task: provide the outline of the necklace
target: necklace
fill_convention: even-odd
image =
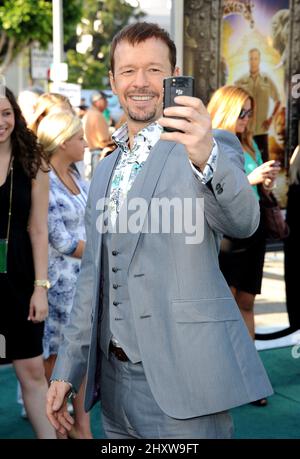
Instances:
[[[8,245],[10,234],[11,219],[12,213],[12,204],[13,182],[13,157],[11,157],[11,158],[7,175],[8,177],[9,172],[11,173],[10,182],[9,204],[8,221],[6,237],[5,239],[0,239],[0,273],[7,273],[7,263]]]
[[[80,194],[80,191],[76,183],[71,175],[70,173],[69,176],[71,179],[73,183],[75,188],[76,188],[76,191],[69,186],[63,179],[53,165],[51,163],[51,167],[59,179],[63,184],[70,192],[71,194],[75,195]]]

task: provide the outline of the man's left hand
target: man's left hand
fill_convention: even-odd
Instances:
[[[188,96],[177,96],[174,100],[179,106],[168,107],[164,111],[165,117],[159,119],[158,122],[163,127],[167,127],[181,130],[182,132],[163,132],[161,136],[162,140],[172,141],[183,144],[187,150],[190,161],[201,170],[203,170],[210,155],[213,148],[213,140],[210,116],[201,100],[197,98]],[[166,118],[168,117],[180,117],[181,119]]]

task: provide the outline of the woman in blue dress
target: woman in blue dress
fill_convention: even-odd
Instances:
[[[50,379],[65,325],[69,322],[78,274],[85,245],[85,236],[84,217],[87,198],[87,186],[74,166],[75,162],[82,160],[86,144],[80,119],[69,111],[59,111],[51,113],[44,118],[39,125],[37,134],[49,161],[51,170],[49,174],[50,184],[48,225],[49,233],[49,263],[48,274],[51,285],[48,293],[49,309],[49,316],[46,321],[43,341],[46,375]],[[83,403],[84,395],[82,386],[77,397],[73,400],[75,423],[70,435],[76,438],[92,438],[90,427],[89,416],[84,410]]]

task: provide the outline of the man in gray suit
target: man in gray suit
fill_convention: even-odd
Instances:
[[[232,424],[228,409],[268,396],[273,391],[236,305],[218,266],[219,243],[223,234],[243,238],[250,236],[257,227],[259,219],[258,205],[244,173],[241,147],[235,136],[223,131],[212,131],[209,115],[199,98],[183,96],[177,97],[178,106],[166,109],[162,119],[163,78],[178,75],[175,46],[166,32],[154,24],[138,23],[126,27],[115,36],[111,49],[111,85],[127,116],[127,123],[114,134],[118,149],[98,165],[91,184],[86,214],[87,241],[69,326],[65,328],[64,340],[60,348],[48,395],[47,408],[48,417],[58,432],[65,433],[72,428],[72,419],[67,411],[66,400],[69,393],[76,393],[87,371],[85,409],[89,410],[100,397],[105,432],[108,438],[231,438]],[[163,132],[162,127],[173,127],[177,132]],[[195,217],[196,225],[192,225],[190,217]]]

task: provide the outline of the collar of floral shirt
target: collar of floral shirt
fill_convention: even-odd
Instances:
[[[158,141],[163,130],[162,126],[159,125],[158,122],[153,122],[145,127],[134,136],[134,145],[131,151],[135,151],[138,144],[142,143],[147,142],[149,147],[152,148]],[[119,146],[122,151],[130,151],[128,144],[129,139],[128,128],[127,122],[118,129],[118,130],[113,133],[112,138],[117,145]]]

